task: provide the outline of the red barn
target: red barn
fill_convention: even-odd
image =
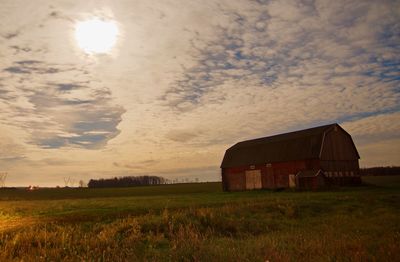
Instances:
[[[221,165],[221,172],[224,191],[235,191],[266,188],[270,189],[294,187],[301,189],[317,189],[331,184],[346,185],[360,184],[361,180],[359,174],[359,155],[351,136],[337,124],[332,124],[303,130],[240,142],[227,149]]]

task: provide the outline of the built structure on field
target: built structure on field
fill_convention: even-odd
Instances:
[[[224,191],[235,191],[265,188],[269,189],[286,188],[310,189],[314,190],[332,185],[355,185],[361,183],[359,172],[359,162],[360,157],[350,134],[337,124],[331,124],[303,130],[240,142],[226,150],[221,166],[221,172]]]

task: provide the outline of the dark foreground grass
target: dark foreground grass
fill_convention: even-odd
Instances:
[[[400,192],[398,187],[370,186],[337,189],[329,192],[283,192],[261,191],[230,193],[222,193],[218,184],[178,185],[174,187],[158,187],[151,196],[144,192],[153,188],[130,189],[130,194],[120,193],[118,189],[113,189],[119,197],[85,191],[92,199],[71,198],[68,193],[63,200],[62,194],[52,200],[41,197],[32,202],[23,197],[8,197],[15,200],[0,201],[0,261],[16,260],[33,261],[236,261],[395,261],[400,253]],[[190,193],[190,187],[196,187],[196,193]]]
[[[365,185],[371,185],[383,187],[387,187],[400,188],[400,175],[396,176],[364,176],[362,179]]]

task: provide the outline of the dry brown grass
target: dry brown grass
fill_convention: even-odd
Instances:
[[[27,217],[10,217],[8,218],[0,217],[0,233],[22,228],[25,227],[31,226],[39,222],[37,218]]]
[[[149,198],[147,202],[137,203],[137,210],[133,206],[121,212],[121,207],[130,205],[126,201],[146,201],[147,198],[114,198],[115,211],[111,212],[112,200],[90,201],[91,206],[85,201],[76,200],[59,207],[56,213],[50,213],[44,205],[50,203],[46,201],[31,203],[20,202],[20,216],[13,215],[12,210],[5,210],[0,225],[8,228],[0,232],[0,261],[268,261],[395,261],[400,253],[400,191],[371,188],[361,188],[334,192],[300,193],[287,192],[273,193],[265,191],[228,194],[214,194],[206,193],[189,197],[171,197]],[[26,215],[31,213],[38,214],[33,218]],[[75,214],[71,210],[71,205],[76,208]],[[90,206],[91,212],[84,211]],[[147,210],[142,209],[147,204]]]

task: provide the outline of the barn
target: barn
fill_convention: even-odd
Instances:
[[[224,191],[236,191],[266,188],[267,189],[288,188],[309,189],[313,190],[333,185],[355,185],[361,183],[359,172],[359,162],[360,157],[350,134],[337,124],[331,124],[293,132],[255,139],[239,142],[226,150],[221,166],[222,183]]]

